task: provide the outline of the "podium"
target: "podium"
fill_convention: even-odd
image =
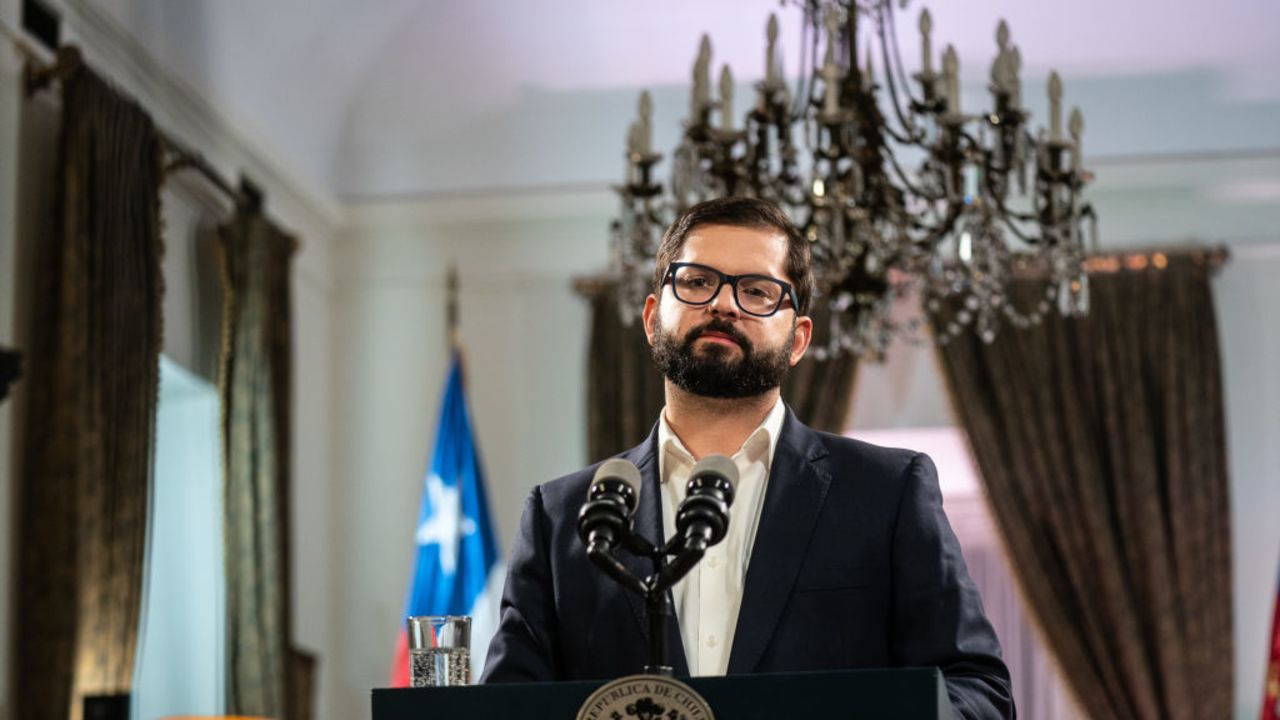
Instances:
[[[897,669],[855,670],[691,678],[679,678],[705,698],[717,720],[771,720],[794,717],[845,718],[852,720],[950,720],[954,717],[941,672],[936,668]],[[586,699],[607,681],[593,681],[496,684],[453,688],[379,689],[372,690],[372,720],[398,720],[496,718],[519,718],[523,720],[573,720]]]

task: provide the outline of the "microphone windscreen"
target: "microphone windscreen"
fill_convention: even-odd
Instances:
[[[624,458],[612,458],[602,463],[594,474],[591,486],[595,486],[599,482],[611,479],[620,480],[630,487],[638,505],[638,500],[642,484],[640,472],[634,464]],[[590,486],[588,492],[590,497]]]
[[[705,475],[714,475],[726,479],[735,489],[739,478],[739,472],[736,463],[727,456],[716,454],[704,457],[696,463],[690,474],[690,480]]]

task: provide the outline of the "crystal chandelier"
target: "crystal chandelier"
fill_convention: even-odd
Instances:
[[[923,62],[909,81],[897,47],[893,0],[803,0],[802,65],[796,87],[789,86],[782,66],[776,15],[767,22],[766,75],[756,86],[755,104],[739,119],[734,113],[733,76],[727,64],[721,72],[718,99],[711,98],[711,44],[704,34],[694,66],[690,108],[665,187],[654,178],[661,155],[650,149],[652,105],[648,92],[641,93],[638,118],[627,131],[626,182],[617,187],[622,211],[611,227],[611,268],[618,276],[619,307],[625,322],[632,322],[649,288],[653,259],[663,228],[692,203],[716,197],[742,194],[772,200],[784,208],[811,243],[820,304],[830,325],[824,341],[812,350],[819,359],[843,352],[878,358],[896,336],[922,343],[927,336],[924,317],[898,318],[893,299],[917,292],[927,310],[953,309],[945,326],[933,328],[932,341],[943,344],[968,331],[991,343],[1003,319],[1018,329],[1038,324],[1049,311],[1078,316],[1088,312],[1088,287],[1083,265],[1086,243],[1096,247],[1096,218],[1080,192],[1091,177],[1081,166],[1082,114],[1074,108],[1062,132],[1061,81],[1055,71],[1048,80],[1049,128],[1032,133],[1021,101],[1020,54],[1002,20],[996,33],[997,53],[990,75],[991,109],[969,112],[960,105],[958,54],[948,45],[935,68],[929,10],[919,13]],[[1044,279],[1043,291],[1032,301],[1010,298],[1010,281],[1024,273]]]

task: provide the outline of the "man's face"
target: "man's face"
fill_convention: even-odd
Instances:
[[[656,364],[666,377],[684,390],[702,396],[728,398],[757,396],[779,386],[788,369],[800,360],[808,346],[813,324],[808,317],[798,316],[788,299],[774,315],[762,318],[743,312],[735,301],[732,287],[726,283],[711,302],[699,306],[687,304],[676,298],[669,283],[645,300],[644,323]],[[691,231],[676,261],[705,265],[730,275],[759,274],[794,283],[785,273],[787,246],[785,236],[774,230],[706,224]]]

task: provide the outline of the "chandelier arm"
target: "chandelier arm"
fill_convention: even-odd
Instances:
[[[1000,219],[1010,230],[1015,235],[1023,242],[1028,245],[1035,246],[1040,246],[1044,238],[1031,236],[1021,230],[1015,223],[1016,218],[1009,216],[1005,216]]]
[[[1000,214],[1006,221],[1017,220],[1023,222],[1033,222],[1038,220],[1038,213],[1023,213],[1010,209],[1005,203],[1004,199],[996,193],[996,189],[993,185],[993,174],[987,173],[984,179],[984,187],[987,195],[996,207]],[[1016,229],[1014,231],[1020,238],[1034,243]],[[1035,205],[1033,200],[1033,210]]]
[[[897,73],[897,79],[901,84],[909,107],[913,104],[923,104],[923,102],[914,97],[903,67],[897,40],[892,0],[885,0],[879,17],[878,30],[886,78],[889,84],[895,111],[904,127],[911,134],[915,133],[913,118],[904,118],[900,107],[893,75]],[[887,40],[886,38],[886,16],[888,27]],[[890,52],[890,42],[892,46],[892,62]]]
[[[983,172],[983,186],[986,191],[985,195],[995,204],[1001,215],[1007,219],[1014,219],[1025,222],[1032,222],[1038,220],[1039,212],[1023,213],[1012,210],[1005,204],[1004,199],[997,194],[994,182],[995,173]],[[969,149],[976,148],[982,151],[984,158],[984,169],[989,169],[993,167],[990,163],[985,161],[987,153],[971,134],[961,127],[956,129],[958,134],[968,145]],[[1015,229],[1014,232],[1021,238],[1034,244],[1038,242],[1029,239]],[[998,171],[1002,171],[1006,174],[1012,169],[1007,167],[1003,168],[994,167]],[[1039,211],[1038,204],[1033,199],[1033,210]],[[1036,193],[1032,198],[1038,198],[1040,194]]]
[[[812,8],[806,7],[806,22],[802,23],[802,43],[800,51],[802,68],[795,97],[795,105],[792,111],[794,119],[804,119],[806,106],[813,102],[813,96],[814,89],[813,76],[817,68],[819,28],[820,19],[816,10],[817,6],[816,1]],[[804,66],[806,60],[805,47],[809,50],[807,59],[808,65]]]
[[[933,202],[939,202],[947,199],[945,194],[934,194],[926,191],[913,183],[902,168],[896,156],[891,153],[885,153],[889,160],[895,175],[902,184],[909,190],[916,195]]]
[[[987,173],[984,178],[984,186],[988,195],[1007,224],[1014,220],[1025,222],[1033,222],[1038,221],[1040,208],[1039,203],[1040,192],[1032,192],[1032,213],[1023,213],[1010,209],[998,194],[993,186],[993,174]],[[1032,240],[1011,224],[1011,229],[1023,240],[1035,245],[1038,241]]]
[[[887,152],[883,154],[888,157],[895,174],[902,183],[913,193],[935,202],[947,199],[945,194],[930,194],[912,182],[901,166],[895,154]],[[973,143],[973,139],[963,132],[963,128],[959,128],[960,137]],[[898,139],[892,129],[885,126],[885,128],[894,139]],[[904,144],[918,144],[907,142],[898,141]]]
[[[946,217],[940,218],[941,223],[935,227],[926,229],[926,236],[915,244],[925,244],[931,248],[936,247],[949,233],[953,232],[961,215],[960,204],[949,202]]]
[[[881,23],[880,32],[882,53],[886,67],[885,76],[894,112],[906,135],[911,136],[916,136],[916,129],[914,124],[904,113],[898,96],[897,85],[892,76],[893,70],[887,67],[889,60],[889,55],[883,34],[884,29]],[[896,139],[897,135],[886,123],[885,127]],[[903,89],[909,100],[913,100],[909,93],[909,89]],[[908,142],[903,139],[899,142]],[[919,138],[923,139],[922,133]]]
[[[917,133],[915,128],[907,127],[903,127],[908,131],[909,135],[903,135],[886,123],[883,127],[889,136],[896,142],[903,145],[919,145],[924,142],[925,136],[922,130]],[[900,116],[899,121],[903,120]]]

